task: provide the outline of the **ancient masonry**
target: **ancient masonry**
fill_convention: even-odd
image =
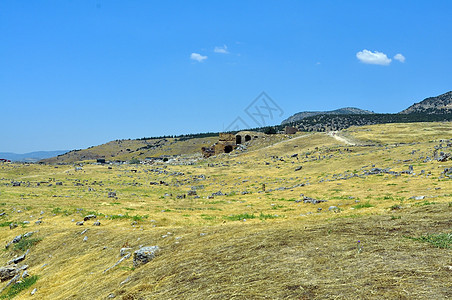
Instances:
[[[219,154],[224,153],[229,153],[236,149],[238,145],[258,138],[265,134],[255,132],[243,131],[236,134],[224,133],[219,133],[219,141],[210,147],[202,147],[202,153],[204,157],[208,157]]]

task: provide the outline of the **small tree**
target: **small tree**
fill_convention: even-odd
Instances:
[[[264,133],[267,134],[276,134],[276,129],[273,127],[267,127],[266,129],[265,127]]]
[[[140,160],[136,158],[132,158],[129,162],[129,164],[140,164]]]

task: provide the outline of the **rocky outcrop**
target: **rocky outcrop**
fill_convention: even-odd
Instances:
[[[420,102],[412,105],[406,109],[400,112],[400,114],[422,113],[427,114],[447,114],[452,113],[452,91],[443,94],[435,97],[431,97],[427,98]]]
[[[286,119],[281,122],[282,126],[284,124],[293,123],[301,120],[305,118],[314,116],[319,115],[333,115],[364,114],[373,114],[373,112],[366,110],[364,110],[357,108],[350,107],[346,107],[331,111],[309,111],[301,112],[297,113]]]
[[[156,253],[160,251],[160,248],[157,246],[149,246],[147,247],[143,247],[138,250],[134,252],[133,259],[133,263],[134,267],[136,267],[147,263],[153,259],[156,255]]]

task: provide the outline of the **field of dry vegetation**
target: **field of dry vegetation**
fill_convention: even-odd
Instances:
[[[6,267],[11,260],[27,253],[16,267],[27,265],[28,276],[6,287],[9,278],[0,283],[1,299],[196,299],[452,299],[452,157],[452,123],[414,123],[353,127],[333,135],[322,133],[299,133],[291,137],[281,136],[251,142],[246,150],[204,159],[163,162],[146,165],[102,165],[87,162],[62,165],[0,163],[0,239],[6,245],[21,234],[21,240],[0,251],[0,266]],[[134,252],[144,246],[159,246],[156,257],[146,264],[135,266],[132,262]],[[124,253],[132,253],[118,264],[122,247]],[[81,223],[88,214],[94,216]]]

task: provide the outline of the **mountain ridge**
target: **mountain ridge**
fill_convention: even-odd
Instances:
[[[53,157],[64,154],[70,151],[71,150],[55,150],[51,151],[35,151],[21,154],[9,152],[0,152],[0,158],[3,159],[7,159],[12,161],[25,162],[36,162],[40,160]]]
[[[374,114],[374,112],[353,107],[343,107],[345,108],[340,108],[335,110],[327,111],[305,111],[297,113],[282,121],[281,124],[282,125],[299,121],[305,118],[314,116],[319,115],[337,115],[358,114]]]
[[[430,97],[426,98],[420,102],[415,103],[406,109],[398,113],[401,114],[420,113],[431,114],[443,114],[452,113],[452,90],[443,94],[434,97]]]

